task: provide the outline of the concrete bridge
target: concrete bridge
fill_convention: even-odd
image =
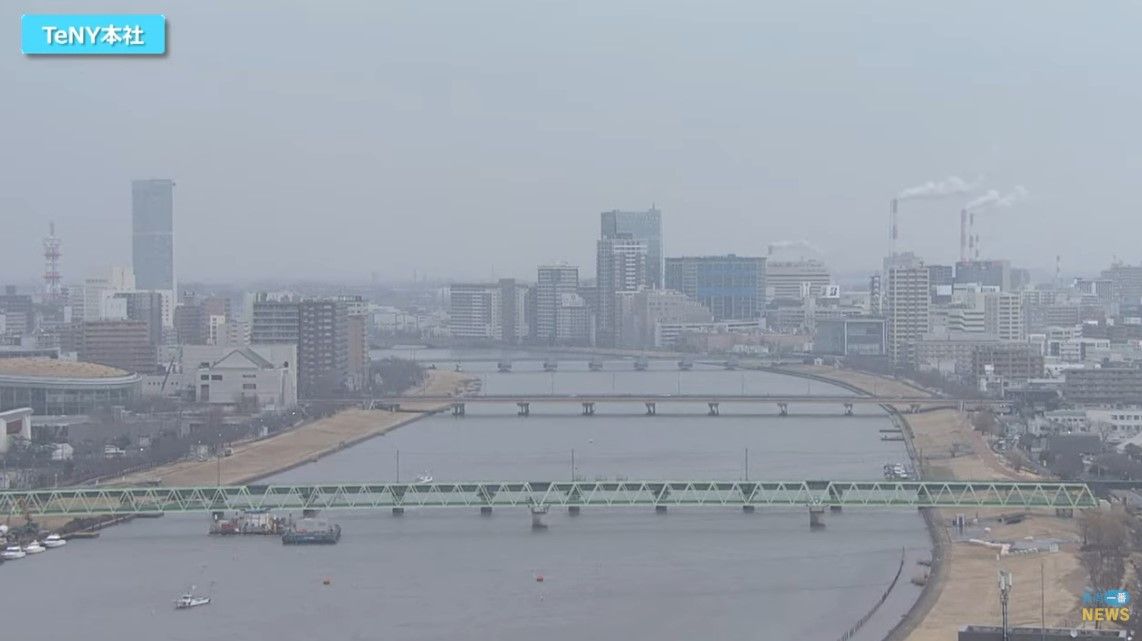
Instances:
[[[776,407],[779,415],[787,415],[792,404],[835,404],[844,415],[851,415],[856,405],[891,405],[910,413],[925,409],[950,407],[963,410],[987,407],[1007,407],[1011,402],[999,399],[979,399],[914,396],[796,395],[708,394],[545,394],[531,395],[509,394],[458,396],[395,396],[364,400],[365,405],[373,408],[399,410],[402,404],[429,404],[449,407],[455,416],[464,416],[468,405],[515,405],[519,416],[530,416],[532,404],[580,405],[583,415],[594,415],[599,404],[643,404],[647,415],[656,415],[659,404],[706,404],[710,416],[719,415],[723,404],[771,405]]]
[[[237,510],[389,510],[402,515],[406,508],[478,509],[485,516],[497,507],[529,508],[535,521],[551,507],[565,507],[574,515],[583,507],[616,508],[650,508],[663,513],[670,507],[736,508],[749,512],[764,506],[792,506],[809,508],[811,527],[822,527],[824,509],[875,507],[921,508],[926,507],[1027,509],[1052,508],[1069,514],[1073,509],[1098,506],[1089,486],[1081,483],[1039,483],[978,481],[571,481],[400,483],[293,485],[260,485],[181,487],[93,487],[0,492],[0,516],[43,515],[82,516]]]

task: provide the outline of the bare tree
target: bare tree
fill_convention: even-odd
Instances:
[[[1129,520],[1123,512],[1113,509],[1091,509],[1084,511],[1081,526],[1083,541],[1083,550],[1081,554],[1081,562],[1089,577],[1091,589],[1097,592],[1121,588],[1125,573],[1125,560],[1129,550]]]

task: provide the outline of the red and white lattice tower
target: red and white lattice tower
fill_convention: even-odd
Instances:
[[[54,221],[49,226],[49,235],[43,239],[43,254],[45,261],[45,268],[43,276],[46,299],[56,301],[62,296],[61,276],[60,271],[61,241],[55,234]]]

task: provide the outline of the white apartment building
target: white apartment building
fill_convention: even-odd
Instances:
[[[928,332],[930,311],[929,272],[922,264],[909,267],[891,266],[886,277],[885,310],[887,323],[888,353],[893,363],[909,363],[912,359],[913,346]]]

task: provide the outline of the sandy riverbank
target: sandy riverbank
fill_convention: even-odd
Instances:
[[[1048,626],[1075,622],[1085,575],[1079,560],[1078,543],[1062,544],[1059,552],[997,557],[995,550],[965,542],[947,543],[941,572],[891,638],[913,641],[956,641],[959,627],[968,623],[998,625],[1001,619],[996,571],[1002,567],[1012,572],[1016,587],[1010,599],[1009,617],[1013,625],[1037,626],[1044,617]],[[913,445],[924,461],[925,478],[967,480],[1035,480],[1035,475],[1014,471],[990,449],[981,434],[972,429],[966,417],[953,409],[905,415],[911,430]],[[1034,511],[1021,524],[988,523],[987,539],[1013,541],[1029,536],[1039,539],[1078,540],[1079,521],[1055,516],[1053,511]],[[794,366],[787,369],[829,378],[872,393],[894,395],[916,394],[918,389],[901,381],[865,373],[822,366]],[[978,515],[982,519],[999,515],[999,510],[981,510],[964,514],[970,519]],[[935,516],[941,527],[951,519],[951,510],[935,510]]]
[[[421,418],[427,412],[443,409],[443,404],[406,404],[400,412],[377,410],[349,409],[272,437],[236,445],[231,456],[205,461],[180,461],[110,480],[104,484],[136,485],[152,479],[160,479],[164,486],[235,485],[251,482],[335,452],[359,442],[387,432]],[[473,378],[457,372],[442,370],[429,370],[424,385],[406,393],[410,395],[458,395],[464,391]]]

